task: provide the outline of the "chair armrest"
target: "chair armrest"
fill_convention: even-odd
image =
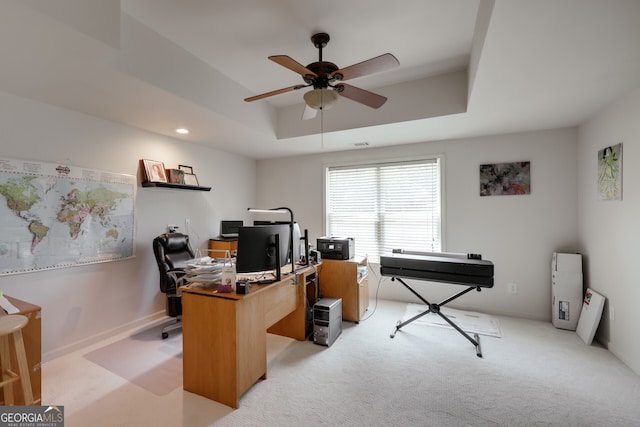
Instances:
[[[175,284],[175,292],[174,296],[178,297],[182,295],[181,294],[180,287],[185,284],[186,280],[186,272],[183,268],[178,268],[167,271],[167,275],[171,277]]]

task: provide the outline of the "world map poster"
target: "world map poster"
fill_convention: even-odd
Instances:
[[[132,175],[107,172],[41,162],[0,158],[0,275],[23,273],[78,265],[127,259],[134,256],[135,204],[136,176]]]

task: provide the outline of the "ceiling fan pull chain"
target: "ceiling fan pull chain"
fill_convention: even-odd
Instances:
[[[320,112],[321,136],[321,151],[324,151],[324,109],[321,109]]]

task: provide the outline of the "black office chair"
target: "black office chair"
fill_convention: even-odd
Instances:
[[[162,329],[162,339],[167,338],[169,331],[181,328],[182,306],[181,295],[178,291],[178,287],[182,284],[180,279],[186,274],[184,270],[188,261],[194,258],[194,253],[189,242],[189,236],[181,233],[166,233],[156,237],[153,241],[153,249],[159,270],[160,278],[160,290],[167,295],[167,314],[172,317],[175,317],[175,321]]]

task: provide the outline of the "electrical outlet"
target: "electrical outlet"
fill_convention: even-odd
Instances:
[[[508,293],[511,294],[516,294],[518,291],[518,287],[516,283],[508,283]]]

